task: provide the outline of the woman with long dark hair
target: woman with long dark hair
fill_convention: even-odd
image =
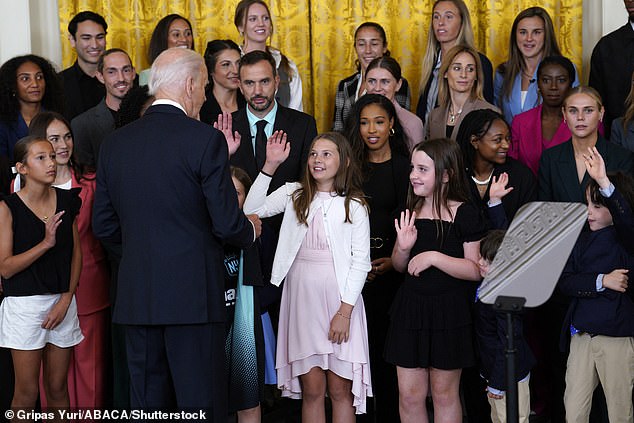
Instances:
[[[63,101],[62,92],[60,83],[52,64],[42,57],[31,54],[12,58],[0,66],[0,156],[6,156],[13,164],[13,148],[17,141],[28,134],[28,127],[32,119],[42,110],[61,112]]]
[[[346,123],[346,135],[352,146],[362,170],[363,182],[362,187],[370,207],[370,251],[372,262],[372,269],[368,276],[362,292],[367,314],[371,372],[373,379],[376,409],[369,409],[368,418],[375,421],[388,422],[398,421],[398,389],[395,366],[386,362],[383,356],[384,345],[388,327],[390,305],[402,280],[402,275],[394,271],[390,257],[395,240],[394,220],[405,207],[408,186],[409,150],[402,138],[394,103],[384,96],[376,94],[365,94],[353,105]]]
[[[207,123],[212,124],[217,120],[219,114],[226,113],[231,113],[246,106],[246,102],[239,88],[240,83],[238,70],[241,53],[239,46],[231,40],[214,40],[208,42],[204,56],[209,76],[209,85],[207,89],[206,100],[203,104],[200,111],[200,120]]]
[[[495,104],[501,109],[506,121],[511,124],[515,115],[535,107],[541,102],[537,90],[537,70],[542,58],[554,55],[561,55],[551,17],[546,10],[540,7],[531,7],[524,10],[517,15],[512,25],[508,51],[508,59],[497,68],[494,80]],[[575,75],[573,86],[580,84],[576,75]]]
[[[183,48],[194,49],[194,39],[192,25],[188,19],[178,14],[169,14],[161,19],[157,24],[152,34],[148,50],[147,57],[150,66],[161,52],[169,48],[178,47]],[[149,68],[139,72],[139,85],[146,85],[149,81]]]

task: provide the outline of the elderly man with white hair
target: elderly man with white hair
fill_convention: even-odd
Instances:
[[[207,74],[202,57],[191,50],[174,48],[164,51],[152,65],[149,83],[150,94],[157,98],[142,118],[112,133],[102,145],[98,167],[93,220],[93,230],[98,237],[109,242],[122,242],[122,253],[116,302],[113,317],[114,322],[125,325],[127,351],[131,382],[131,405],[133,409],[194,411],[203,410],[203,414],[190,414],[187,418],[223,422],[226,418],[226,386],[224,382],[224,314],[223,241],[244,248],[252,244],[260,229],[260,223],[256,216],[245,217],[239,209],[229,171],[227,146],[222,133],[196,119],[205,97]]]

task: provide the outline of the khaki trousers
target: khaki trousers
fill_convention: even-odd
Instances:
[[[518,411],[519,417],[519,423],[529,423],[530,407],[530,398],[529,383],[527,379],[526,381],[518,383],[518,399],[519,407]],[[493,399],[489,397],[488,400],[491,407],[491,418],[493,423],[506,423],[506,404],[507,394],[501,399]]]
[[[566,387],[564,397],[567,423],[588,423],[593,393],[599,382],[605,393],[609,418],[610,423],[633,423],[632,389],[634,382],[634,338],[628,337],[591,336],[584,333],[572,336],[566,372]]]

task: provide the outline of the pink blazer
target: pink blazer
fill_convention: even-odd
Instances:
[[[560,144],[570,139],[572,135],[565,122],[562,120],[555,134],[551,140],[547,140],[543,139],[542,134],[541,120],[542,104],[515,116],[513,120],[511,129],[512,135],[512,145],[508,155],[526,165],[537,177],[540,160],[543,150]]]
[[[552,139],[548,140],[543,139],[542,135],[541,118],[542,106],[541,104],[529,110],[519,114],[514,117],[511,128],[512,136],[512,145],[508,155],[526,165],[537,177],[538,173],[540,159],[543,151],[560,144],[570,139],[572,135],[563,118],[559,126]],[[599,125],[599,133],[604,136],[604,127],[602,121]]]

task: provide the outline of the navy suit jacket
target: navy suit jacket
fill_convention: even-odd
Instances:
[[[113,319],[117,323],[132,325],[196,324],[223,321],[225,316],[224,299],[223,240],[241,248],[250,246],[254,237],[252,226],[238,208],[236,193],[229,173],[227,144],[222,133],[208,125],[188,117],[179,109],[170,105],[156,105],[149,108],[142,118],[110,134],[102,145],[97,175],[93,220],[93,229],[96,236],[107,241],[122,241],[122,249],[117,296]]]
[[[578,179],[572,140],[563,143],[545,150],[542,155],[539,168],[539,193],[538,197],[540,201],[577,202],[585,202],[585,189],[590,179],[586,171],[580,184]],[[632,152],[609,142],[600,135],[595,146],[604,159],[608,172],[621,170],[631,176],[634,169],[634,161]]]
[[[317,134],[316,123],[314,118],[308,114],[284,107],[278,103],[273,131],[282,130],[287,133],[287,139],[290,143],[291,148],[289,157],[279,167],[275,173],[269,187],[269,193],[275,190],[287,182],[298,181],[305,169],[310,146]],[[253,182],[260,170],[257,165],[253,148],[252,138],[256,135],[251,133],[245,107],[233,113],[233,129],[241,134],[241,143],[238,149],[231,157],[231,165],[241,168],[247,172]]]
[[[577,330],[597,335],[624,337],[634,336],[634,312],[633,291],[629,287],[624,294],[607,288],[601,292],[596,291],[596,281],[599,274],[607,274],[616,269],[628,269],[631,275],[634,268],[634,217],[630,206],[622,195],[615,190],[611,197],[605,199],[614,224],[599,230],[583,232],[577,241],[559,280],[558,287],[563,294],[572,298],[563,326],[560,346],[565,350],[570,333],[569,328],[572,323]]]

